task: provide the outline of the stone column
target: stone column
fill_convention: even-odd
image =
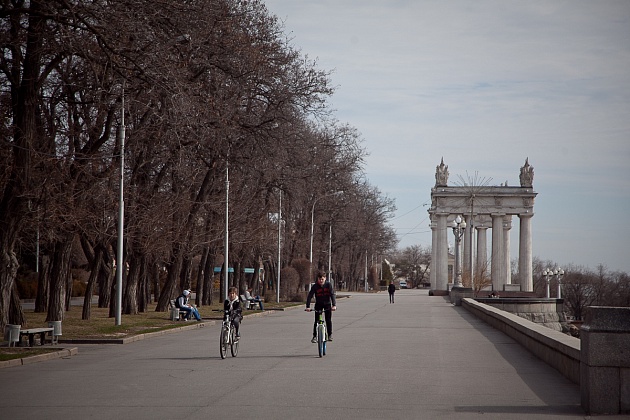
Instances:
[[[487,254],[487,235],[486,237],[488,227],[482,225],[477,227],[477,251],[476,268],[476,272],[480,274],[483,271],[487,277],[489,273],[488,261]]]
[[[437,286],[436,285],[436,276],[437,268],[436,270],[437,260],[437,224],[435,221],[431,221],[430,225],[432,233],[432,247],[431,251],[430,276],[430,290],[436,290]]]
[[[506,270],[505,275],[505,284],[511,284],[511,263],[510,240],[510,232],[512,225],[512,217],[513,216],[509,215],[504,216],[503,231],[503,237],[504,241],[503,244],[504,262]]]
[[[531,219],[534,214],[522,214],[518,216],[520,220],[519,245],[519,275],[521,287],[521,291],[533,291],[532,245],[531,226]]]
[[[503,290],[503,286],[505,283],[505,263],[503,251],[503,245],[504,241],[503,234],[503,218],[504,214],[492,214],[492,244],[491,267],[491,274],[493,290]]]
[[[472,272],[472,252],[473,248],[472,246],[473,230],[472,221],[470,216],[463,216],[466,223],[466,228],[464,233],[463,252],[463,268],[462,272],[463,276],[470,276]]]
[[[447,220],[448,214],[446,213],[436,215],[437,221],[437,233],[436,274],[436,290],[448,290],[448,251],[447,228]]]

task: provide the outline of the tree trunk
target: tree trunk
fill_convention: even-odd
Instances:
[[[203,304],[208,305],[212,305],[213,301],[214,279],[214,267],[215,255],[216,255],[214,250],[208,250],[208,257],[206,260],[203,278],[204,296]]]
[[[14,287],[11,296],[11,307],[9,319],[9,324],[20,325],[26,325],[26,319],[24,315],[16,285],[14,282]]]
[[[98,278],[99,288],[99,295],[98,308],[105,308],[109,307],[111,299],[114,276],[113,260],[109,245],[102,248],[103,256],[103,262],[100,269]]]
[[[203,250],[202,254],[198,268],[197,277],[196,298],[195,302],[197,306],[201,306],[204,299],[206,290],[204,276],[206,264],[209,254],[209,247],[205,246]]]
[[[134,315],[138,314],[138,289],[140,273],[143,267],[141,267],[143,258],[135,253],[131,253],[132,256],[129,262],[129,272],[126,281],[123,298],[122,311],[125,314],[129,314]]]
[[[182,290],[187,289],[191,289],[192,264],[192,260],[187,254],[183,259],[181,272],[180,279],[180,289]]]
[[[167,311],[170,299],[174,297],[178,279],[183,265],[183,258],[178,247],[174,251],[173,260],[167,266],[167,279],[161,290],[160,295],[156,309],[156,312],[163,312]]]
[[[22,75],[15,78],[10,86],[12,102],[12,121],[5,121],[13,130],[13,140],[11,168],[10,175],[6,167],[7,177],[0,200],[0,328],[4,328],[11,318],[19,318],[21,310],[11,304],[11,297],[19,265],[14,249],[17,237],[23,223],[27,208],[25,194],[31,182],[31,172],[34,144],[37,139],[38,92],[42,63],[43,45],[43,33],[46,29],[46,17],[41,13],[42,1],[31,1],[28,6],[31,13],[26,18],[24,14],[19,18],[4,21],[4,34],[18,34],[20,30],[19,25],[28,23],[26,49],[23,53],[24,62],[15,57],[10,72],[15,75]],[[9,312],[13,309],[18,312]]]
[[[73,281],[70,262],[69,260],[66,281],[67,282],[66,295],[65,303],[66,311],[70,311],[71,307],[71,303],[73,287]]]
[[[72,245],[72,241],[68,239],[56,241],[53,247],[53,252],[51,264],[50,291],[49,304],[46,321],[63,321],[64,317],[64,306],[66,294],[66,288],[70,267],[70,260]]]
[[[153,264],[148,264],[148,258],[143,254],[142,258],[140,274],[139,282],[138,299],[138,312],[146,312],[150,301],[149,280]]]
[[[38,313],[47,312],[48,304],[49,289],[50,267],[50,260],[49,256],[45,255],[41,257],[41,263],[40,270],[38,274],[38,285],[36,297],[35,302],[35,307],[34,312]]]
[[[101,270],[102,260],[102,256],[103,252],[101,246],[97,246],[94,253],[92,261],[90,265],[90,276],[87,284],[82,312],[82,320],[89,320],[91,313],[91,302],[94,290],[97,280],[99,274]]]
[[[153,296],[153,302],[157,303],[159,298],[160,284],[160,266],[155,262],[154,262],[151,267],[151,276],[153,287],[152,286]]]

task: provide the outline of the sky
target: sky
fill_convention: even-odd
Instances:
[[[527,158],[534,171],[535,202],[532,232],[533,256],[563,267],[571,265],[595,269],[602,263],[608,270],[630,272],[630,15],[630,1],[586,0],[551,1],[464,0],[265,0],[268,10],[282,21],[292,46],[316,62],[319,69],[332,71],[331,82],[337,89],[330,102],[337,120],[357,128],[367,153],[365,171],[368,182],[396,203],[397,210],[390,223],[399,237],[399,247],[432,245],[428,214],[436,167],[443,158],[450,171],[449,185],[475,184],[519,186],[520,168]],[[518,257],[518,217],[514,218],[511,233],[511,258]]]

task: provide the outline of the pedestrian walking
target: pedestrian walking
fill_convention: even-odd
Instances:
[[[390,304],[393,304],[394,302],[395,286],[393,282],[393,281],[389,284],[388,288],[389,298]]]

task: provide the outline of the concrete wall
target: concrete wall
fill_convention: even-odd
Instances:
[[[588,414],[630,414],[630,307],[589,307],[586,318],[581,331],[582,348],[581,355],[581,372],[580,385],[582,406]]]
[[[517,298],[501,297],[499,298],[476,298],[476,301],[519,316],[540,325],[562,332],[562,324],[566,324],[567,320],[564,311],[563,299],[529,298]]]
[[[581,340],[548,328],[470,298],[464,298],[461,303],[463,307],[498,330],[502,331],[576,384],[580,384],[581,402],[586,414],[630,414],[630,308],[608,307],[588,307],[586,320],[581,329]]]
[[[576,384],[580,384],[580,340],[557,331],[535,323],[513,314],[485,304],[470,298],[464,298],[461,302],[463,307],[498,330],[503,332],[518,342],[539,358],[557,370],[563,375]]]

